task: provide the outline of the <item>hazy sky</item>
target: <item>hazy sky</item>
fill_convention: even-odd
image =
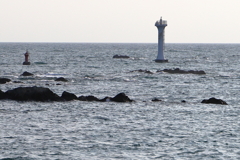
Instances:
[[[165,43],[240,43],[240,0],[0,0],[0,42],[85,42],[142,43],[157,43],[157,29],[154,25],[156,20],[162,16],[163,20],[167,20],[168,24],[165,30]]]

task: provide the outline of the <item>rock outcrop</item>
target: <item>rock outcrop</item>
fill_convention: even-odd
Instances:
[[[6,96],[4,92],[0,90],[0,99],[6,99]]]
[[[220,99],[217,99],[213,97],[209,99],[205,99],[200,103],[205,103],[210,104],[208,103],[213,104],[219,104],[226,105],[228,104],[224,101]]]
[[[127,95],[126,97],[125,93],[121,93],[117,94],[114,98],[109,99],[112,101],[117,102],[133,102],[133,100],[131,100]]]
[[[43,102],[52,101],[69,101],[73,100],[88,101],[92,101],[107,102],[111,101],[118,102],[134,102],[129,97],[124,94],[126,93],[121,93],[117,94],[114,98],[108,97],[103,98],[105,99],[99,99],[96,97],[91,95],[87,96],[83,96],[77,97],[75,94],[65,91],[62,93],[61,97],[56,94],[49,89],[50,88],[39,87],[33,86],[35,87],[20,87],[4,92],[0,90],[0,99],[7,99],[21,101],[39,101]]]
[[[11,81],[10,79],[6,78],[0,78],[0,84],[4,84]]]
[[[75,100],[79,99],[78,98],[75,94],[64,91],[61,96],[61,98],[67,101]]]
[[[16,88],[12,90],[7,90],[9,91],[5,92],[5,98],[8,99],[20,101],[43,101],[41,102],[48,101],[60,101],[61,99],[58,95],[52,92],[49,88],[39,87],[33,86],[35,87],[22,87]]]
[[[133,102],[135,101],[131,99],[124,93],[120,93],[118,94],[114,97],[106,97],[102,99],[100,99],[96,97],[91,95],[87,96],[83,96],[77,97],[75,94],[65,91],[62,93],[61,97],[56,94],[57,93],[52,92],[49,88],[39,87],[33,86],[35,87],[20,87],[4,92],[0,90],[0,100],[5,99],[7,99],[19,101],[38,101],[42,102],[57,101],[69,101],[73,100],[88,101],[109,102]],[[227,105],[227,103],[221,99],[217,99],[213,97],[213,98],[208,99],[204,99],[201,103],[214,104],[218,104]],[[154,102],[161,101],[161,100],[157,98],[153,98],[152,101]],[[182,102],[184,103],[187,101],[183,100]]]
[[[81,96],[77,98],[81,101],[100,101],[97,97],[90,95],[88,96]]]
[[[115,97],[111,98],[113,97],[106,97],[102,99],[98,99],[97,97],[91,95],[89,96],[80,96],[78,99],[81,101],[93,101],[108,102],[112,101],[115,102],[133,102],[133,100],[131,100],[127,95],[126,97],[125,93],[121,93],[117,94]]]
[[[21,73],[21,76],[33,76],[35,75],[29,72],[25,71],[22,75]]]
[[[62,77],[58,77],[60,78],[56,78],[55,81],[57,81],[68,82],[68,80]]]

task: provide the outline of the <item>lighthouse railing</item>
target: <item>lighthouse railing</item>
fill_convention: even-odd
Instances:
[[[159,21],[161,20],[157,21],[156,21],[155,25],[167,25],[167,21],[165,20]]]

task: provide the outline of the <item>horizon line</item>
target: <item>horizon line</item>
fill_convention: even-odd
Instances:
[[[115,44],[156,44],[159,42],[0,42],[1,43],[89,43],[87,44],[93,43],[97,44],[97,43],[101,44],[99,43],[105,44],[103,43],[108,44],[106,43],[112,44],[110,43]],[[168,42],[164,44],[240,44],[240,41],[239,43],[235,42]]]

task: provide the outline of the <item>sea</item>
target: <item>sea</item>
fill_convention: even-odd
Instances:
[[[107,97],[113,97],[119,93],[124,93],[135,102],[120,103],[116,102],[89,102],[76,100],[63,102],[47,102],[0,100],[0,160],[103,160],[113,159],[136,160],[158,159],[169,160],[196,160],[200,159],[235,160],[240,159],[240,60],[240,44],[194,44],[166,43],[164,54],[169,63],[158,63],[154,61],[157,57],[157,43],[0,43],[0,77],[12,79],[10,83],[0,84],[0,88],[3,92],[19,87],[29,87],[36,86],[48,88],[60,96],[65,90],[78,96],[85,96],[92,95],[100,99]],[[177,68],[184,70],[203,70],[206,74],[202,75],[194,74],[169,74],[161,70]],[[213,97],[226,101],[228,105],[212,104],[201,103],[201,101]],[[22,65],[26,49],[30,53],[29,60],[32,65]],[[128,55],[129,59],[114,59],[113,55]],[[32,73],[35,76],[27,77],[20,76],[25,71]],[[58,82],[54,80],[62,76],[69,82]],[[161,101],[152,101],[155,97]],[[151,74],[140,70],[153,72]]]

